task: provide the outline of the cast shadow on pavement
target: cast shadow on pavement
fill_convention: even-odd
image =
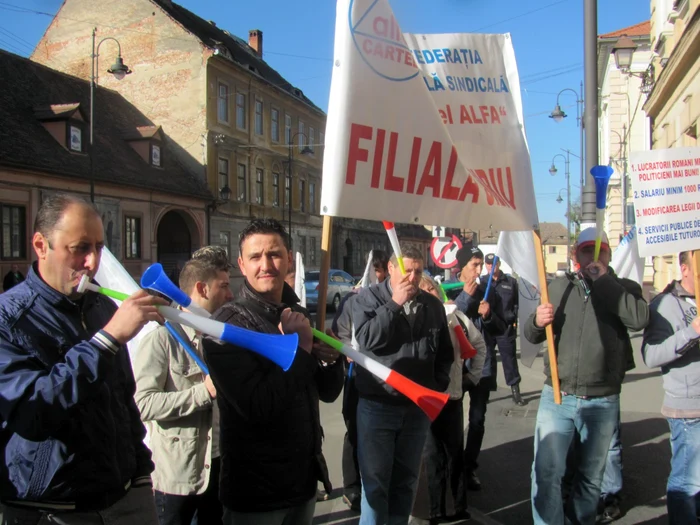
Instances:
[[[469,492],[468,506],[478,509],[499,523],[508,524],[528,525],[532,523],[530,496],[531,481],[530,476],[533,457],[533,437],[528,437],[483,450],[479,458],[479,474],[483,487],[480,492]],[[622,424],[623,456],[624,465],[623,476],[623,513],[637,506],[649,507],[653,517],[657,518],[660,512],[665,513],[665,507],[659,510],[660,502],[665,495],[666,481],[669,473],[670,451],[667,439],[657,439],[668,432],[668,426],[664,418],[656,417]],[[665,521],[648,521],[649,525]]]

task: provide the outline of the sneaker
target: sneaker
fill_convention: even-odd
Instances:
[[[466,485],[468,490],[475,491],[481,491],[481,482],[477,475],[472,471],[466,473]]]
[[[350,509],[357,512],[361,512],[361,496],[358,494],[343,494],[342,500]]]

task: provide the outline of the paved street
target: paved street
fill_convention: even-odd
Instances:
[[[487,417],[487,429],[481,456],[479,474],[485,489],[477,493],[469,492],[469,503],[473,518],[469,523],[524,525],[532,523],[529,499],[530,485],[530,470],[533,452],[532,440],[540,390],[543,382],[542,359],[538,358],[531,370],[521,366],[522,383],[521,389],[529,404],[525,407],[517,407],[512,403],[509,390],[502,388],[493,394]],[[623,510],[626,515],[615,523],[622,525],[667,523],[665,504],[665,484],[669,470],[670,454],[667,423],[659,412],[663,398],[660,373],[646,368],[641,359],[641,336],[634,336],[633,343],[637,368],[627,375],[622,395],[622,406],[624,461],[624,491]],[[342,477],[340,462],[344,430],[339,401],[332,405],[323,405],[321,411],[326,438],[324,453],[328,462],[335,490],[330,500],[317,505],[315,524],[356,524],[358,515],[343,505],[341,498]],[[499,366],[499,385],[506,384]]]

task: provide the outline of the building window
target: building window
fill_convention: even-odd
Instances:
[[[24,259],[26,256],[26,208],[22,206],[13,206],[0,204],[1,215],[2,219],[2,228],[0,235],[1,254],[3,260],[14,259]]]
[[[279,142],[279,111],[275,108],[271,108],[271,140],[275,142]]]
[[[162,167],[161,162],[161,146],[158,144],[151,144],[151,162],[152,166],[157,167]]]
[[[304,236],[299,236],[298,252],[302,255],[302,260],[306,261],[306,237]]]
[[[241,93],[236,93],[236,126],[241,129],[246,129],[247,125],[246,110],[246,95]]]
[[[548,249],[548,253],[551,254],[556,254],[556,246],[549,246]]]
[[[316,212],[316,195],[315,188],[316,184],[310,181],[309,186],[309,212],[313,214],[317,213]]]
[[[285,131],[286,143],[289,144],[291,143],[292,135],[292,118],[289,114],[285,114]]]
[[[319,140],[318,144],[322,155],[325,146],[324,139],[324,134],[323,132],[319,132]]]
[[[218,180],[219,188],[218,186],[219,194],[224,187],[230,187],[229,180],[229,163],[228,159],[219,157],[218,162]]]
[[[290,205],[291,180],[291,176],[287,174],[286,176],[285,174],[285,188],[284,203],[285,207],[289,207]]]
[[[314,147],[315,139],[315,131],[313,127],[310,127],[308,136],[309,138],[308,145],[309,149],[313,152],[315,151],[315,145]]]
[[[69,133],[68,142],[69,150],[75,152],[81,153],[84,152],[83,145],[84,147],[83,136],[83,127],[78,124],[71,123],[69,126]]]
[[[279,207],[279,194],[280,190],[279,185],[279,179],[280,175],[277,173],[273,173],[273,207]]]
[[[314,237],[310,237],[309,252],[309,264],[311,265],[315,265],[316,263],[316,238]]]
[[[218,118],[219,122],[229,123],[229,88],[226,84],[219,82],[218,87]]]
[[[298,147],[300,151],[302,150],[304,146],[305,134],[305,124],[302,120],[298,120]]]
[[[125,259],[141,259],[141,218],[125,216],[125,225],[124,229],[125,233]]]
[[[261,168],[256,168],[256,204],[263,204],[264,198],[264,170]]]
[[[246,164],[238,164],[237,182],[238,200],[242,202],[246,202],[247,191],[246,168]]]
[[[219,245],[223,247],[225,249],[227,256],[230,255],[230,232],[226,231],[220,231],[219,236]]]
[[[258,135],[263,135],[263,102],[257,98],[255,101],[255,133]]]
[[[306,181],[304,180],[300,180],[299,183],[299,208],[301,212],[306,212],[305,199]]]

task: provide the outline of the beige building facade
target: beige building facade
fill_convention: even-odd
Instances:
[[[654,86],[642,108],[652,120],[651,149],[660,149],[697,146],[698,122],[700,115],[700,0],[651,0],[651,47],[655,54],[654,62],[656,73]],[[654,258],[654,287],[658,290],[663,289],[671,279],[679,279],[678,254],[668,254]]]

